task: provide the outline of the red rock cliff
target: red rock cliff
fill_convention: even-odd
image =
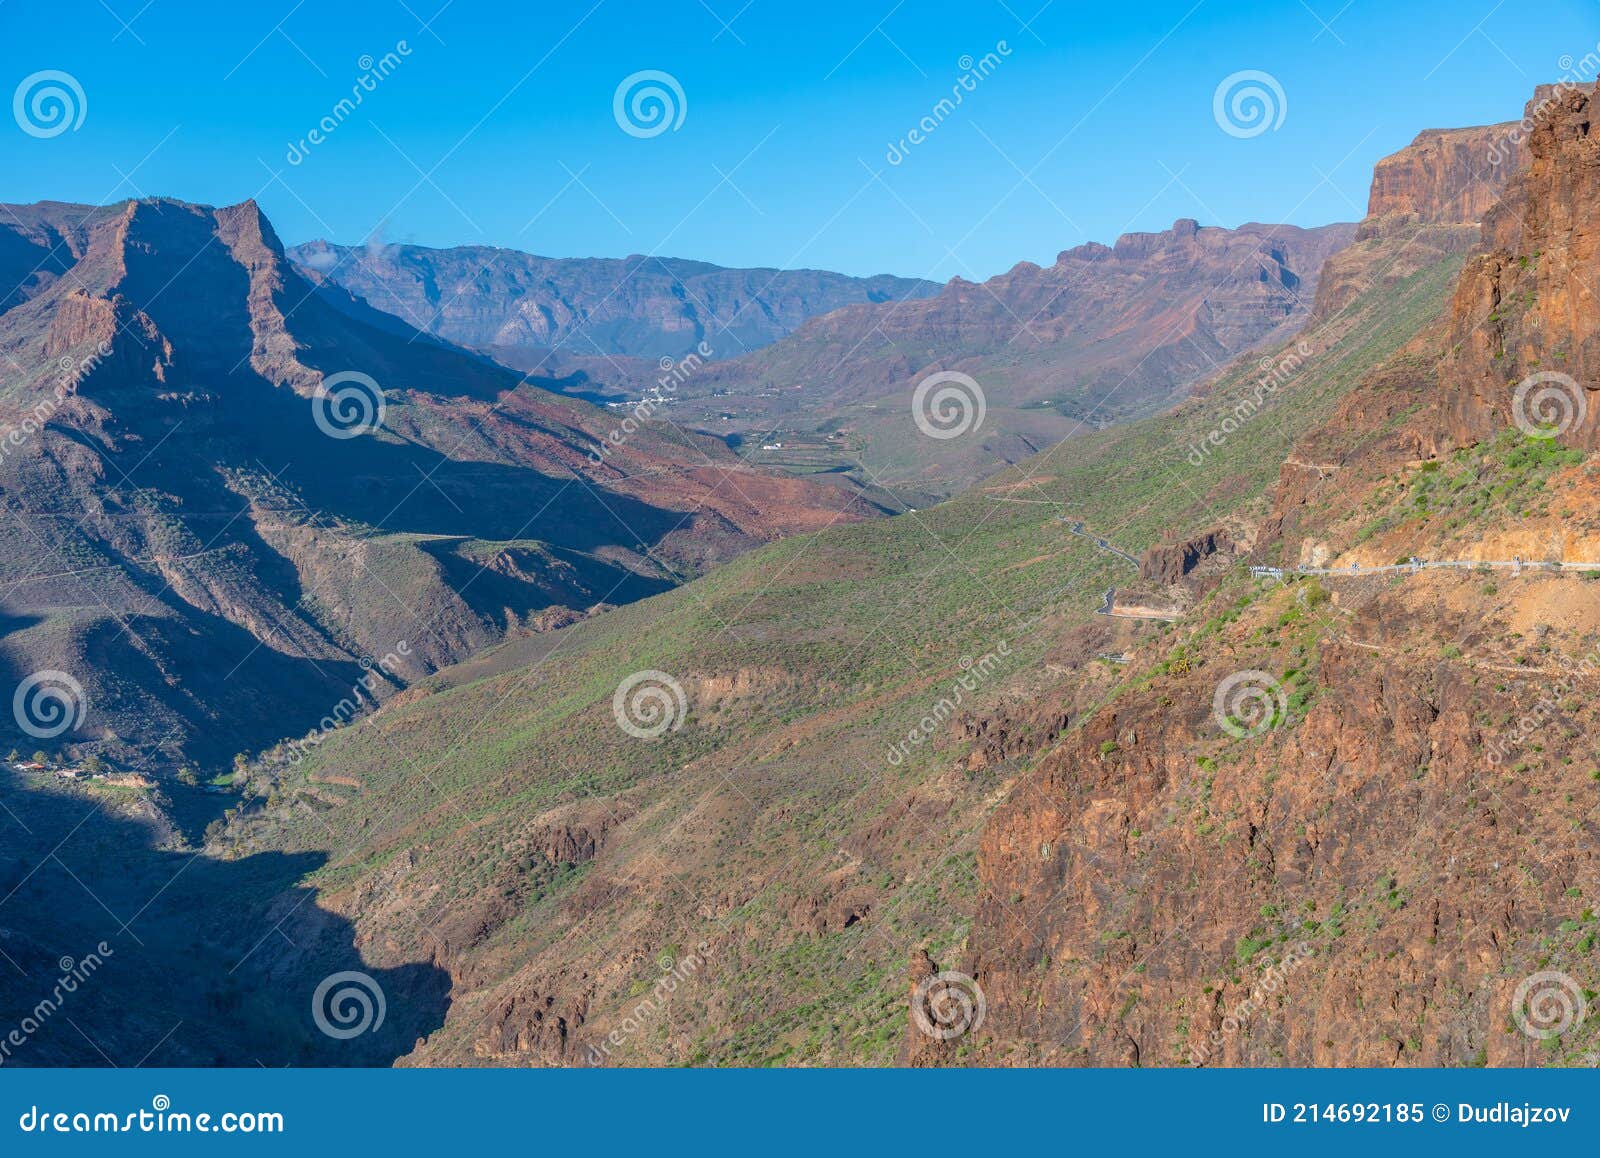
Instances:
[[[1592,118],[1600,108],[1592,89],[1542,90],[1528,108],[1527,165],[1500,203],[1484,218],[1482,255],[1471,261],[1458,286],[1452,309],[1451,353],[1446,362],[1440,405],[1441,445],[1448,446],[1476,442],[1516,422],[1517,386],[1541,371],[1566,377],[1549,381],[1541,401],[1539,383],[1524,398],[1522,418],[1560,426],[1562,440],[1591,450],[1600,445],[1600,411],[1594,391],[1600,390],[1600,307],[1593,288],[1600,285],[1600,136],[1593,132]]]

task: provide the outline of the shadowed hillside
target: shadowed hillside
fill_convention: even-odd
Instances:
[[[359,726],[336,733],[297,768],[282,751],[266,751],[250,775],[273,802],[230,825],[216,847],[237,852],[330,850],[331,862],[311,879],[366,935],[405,956],[425,952],[455,980],[447,1023],[407,1060],[421,1064],[886,1063],[903,1055],[908,961],[954,959],[990,894],[975,864],[985,822],[1035,760],[1081,724],[1123,680],[1123,659],[1163,640],[1222,570],[1258,543],[1268,490],[1294,440],[1336,411],[1347,392],[1439,318],[1463,256],[1435,249],[1433,260],[1403,276],[1370,276],[1348,304],[1260,358],[1236,359],[1189,402],[1159,417],[1093,433],[995,475],[979,488],[935,508],[767,546],[689,585],[538,639],[513,642],[430,678]],[[1390,235],[1391,261],[1434,222]],[[331,805],[311,827],[294,806],[307,796]]]
[[[0,400],[6,439],[0,474],[0,608],[12,622],[0,658],[17,683],[33,672],[64,672],[82,686],[85,715],[60,741],[126,761],[194,759],[213,764],[311,725],[347,698],[378,657],[400,656],[354,698],[363,703],[507,636],[545,630],[600,608],[660,592],[765,540],[876,512],[848,490],[762,474],[741,464],[719,443],[646,423],[615,435],[621,419],[534,385],[493,362],[420,333],[348,297],[336,307],[297,275],[253,203],[218,210],[161,199],[95,209],[55,204],[10,207],[0,257],[11,284],[0,317],[0,351],[9,367]]]

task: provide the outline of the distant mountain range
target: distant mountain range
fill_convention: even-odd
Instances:
[[[1317,228],[1248,224],[1235,229],[1202,226],[1185,218],[1165,232],[1125,234],[1112,247],[1093,242],[1062,252],[1049,268],[1026,262],[980,284],[957,278],[931,299],[851,306],[812,321],[785,340],[700,376],[687,388],[715,393],[701,417],[711,427],[712,411],[731,414],[755,430],[794,428],[805,434],[830,436],[865,477],[913,496],[942,497],[1064,438],[1152,412],[1178,400],[1186,387],[1248,350],[1280,340],[1303,324],[1310,311],[1323,262],[1353,238],[1355,225],[1337,224]],[[917,383],[933,373],[954,371],[976,380],[985,402],[984,422],[962,438],[928,439],[908,420]]]
[[[430,333],[483,350],[512,368],[563,376],[566,389],[584,398],[620,400],[648,395],[661,371],[647,356],[680,357],[704,340],[717,361],[678,385],[663,419],[728,438],[756,461],[800,473],[850,471],[860,482],[884,483],[912,503],[932,501],[1062,438],[1174,402],[1185,386],[1254,346],[1277,339],[1305,321],[1325,258],[1351,240],[1355,225],[1203,227],[1182,219],[1166,232],[1125,235],[1112,246],[1092,243],[1064,251],[1049,268],[1026,262],[980,284],[957,278],[945,286],[889,277],[857,279],[811,271],[737,270],[657,258],[559,261],[499,249],[347,248],[316,241],[289,251],[312,281],[334,284]],[[943,370],[975,378],[984,396],[985,420],[971,437],[945,441],[926,438],[912,418],[912,395],[920,379]]]
[[[508,249],[472,246],[437,249],[405,244],[341,246],[318,240],[291,248],[287,255],[313,281],[330,280],[417,328],[461,345],[499,353],[508,364],[531,366],[555,351],[566,357],[680,358],[707,342],[717,358],[734,357],[782,338],[811,317],[857,303],[878,303],[927,297],[940,291],[938,283],[886,275],[864,278],[817,270],[733,269],[696,261],[635,255],[623,258],[552,259]]]

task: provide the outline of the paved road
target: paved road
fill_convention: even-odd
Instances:
[[[1071,533],[1090,540],[1096,547],[1108,553],[1123,559],[1137,569],[1139,565],[1138,558],[1116,547],[1103,538],[1097,536],[1086,530],[1082,522],[1073,522],[1067,525],[1067,530]],[[1058,517],[1057,522],[1067,522],[1064,518]]]
[[[1517,574],[1523,571],[1559,572],[1570,571],[1600,571],[1600,563],[1578,562],[1549,562],[1529,560],[1489,561],[1431,561],[1419,560],[1411,563],[1364,567],[1320,568],[1307,567],[1279,568],[1256,566],[1251,567],[1252,576],[1280,578],[1286,575],[1351,576],[1415,572],[1432,569],[1474,570],[1481,569],[1495,569],[1510,570]]]

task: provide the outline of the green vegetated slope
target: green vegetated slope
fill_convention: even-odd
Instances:
[[[1104,589],[1133,580],[1132,568],[1065,530],[1076,519],[1130,552],[1256,509],[1295,438],[1325,418],[1344,393],[1437,317],[1461,262],[1452,256],[1373,290],[1307,332],[1301,368],[1197,467],[1186,457],[1256,386],[1262,359],[1240,360],[1174,413],[1067,441],[936,509],[784,540],[746,555],[683,587],[551,634],[512,642],[419,684],[369,719],[333,733],[292,762],[285,746],[262,754],[251,783],[265,807],[246,808],[212,845],[217,854],[327,851],[327,864],[306,878],[324,906],[350,918],[374,967],[430,960],[453,975],[449,1017],[411,1056],[420,1063],[889,1063],[904,1032],[908,957],[924,947],[937,959],[962,943],[978,898],[973,863],[978,830],[1017,772],[1113,686],[1121,672],[1100,658],[1161,627],[1094,615]],[[688,702],[681,726],[651,741],[628,736],[613,719],[613,693],[632,672],[670,673]],[[890,749],[927,719],[928,739]]]

